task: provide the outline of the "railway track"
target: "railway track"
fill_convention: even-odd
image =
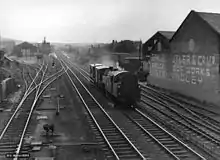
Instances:
[[[61,76],[62,70],[58,73],[55,74],[44,80],[44,76],[46,72],[47,66],[44,66],[44,73],[39,82],[38,85],[33,88],[30,88],[30,90],[26,91],[26,93],[22,99],[20,103],[16,109],[12,114],[12,115],[6,124],[4,129],[2,131],[0,137],[0,156],[4,156],[7,155],[9,159],[9,157],[15,156],[15,157],[19,155],[26,154],[27,155],[30,148],[30,146],[23,145],[23,140],[29,123],[36,103],[39,97],[47,86],[55,80],[57,75]],[[42,89],[41,91],[39,90]]]
[[[33,88],[35,84],[36,87],[37,76],[38,78],[41,71],[42,73],[43,64],[41,67],[37,73],[36,72],[34,79],[30,73],[30,71],[29,67],[25,64],[23,65],[26,65],[26,69],[25,73],[23,70],[23,77],[25,78],[23,78],[25,82],[25,86],[26,84],[25,89],[25,93],[26,95],[31,88],[32,86]]]
[[[148,97],[150,96],[157,100],[163,102],[171,110],[173,109],[174,112],[180,111],[178,112],[187,118],[190,119],[196,123],[206,127],[207,128],[208,128],[217,134],[220,134],[220,129],[219,122],[212,118],[206,115],[201,114],[198,112],[193,111],[183,106],[182,107],[180,103],[176,103],[172,102],[172,99],[165,97],[161,96],[163,95],[154,94],[151,92],[144,90],[143,91],[143,96],[146,96],[146,93]]]
[[[170,158],[179,160],[182,159],[192,160],[201,159],[206,159],[201,155],[199,154],[184,143],[182,142],[173,135],[166,130],[153,120],[149,117],[144,114],[144,113],[137,109],[134,110],[136,111],[132,111],[128,113],[125,113],[128,118],[140,129],[142,130],[143,134],[147,135],[146,139],[153,139],[156,144],[167,152],[170,156]]]
[[[170,97],[169,101],[172,103],[172,102],[178,105],[181,104],[182,104],[182,107],[185,108],[189,109],[198,116],[204,121],[206,122],[204,123],[208,123],[211,126],[215,128],[220,128],[220,122],[213,117],[218,117],[219,115],[219,114],[213,111],[206,109],[202,107],[200,107],[194,103],[190,104],[190,103],[180,98],[175,97],[170,95],[170,96],[165,94],[166,97]]]
[[[22,78],[24,82],[25,88],[25,92],[27,90],[28,86],[28,80],[26,79],[25,70],[23,66],[22,71]]]
[[[36,104],[36,97],[39,91],[40,87],[40,85],[38,88],[31,93],[30,92],[29,98],[24,99],[24,100],[21,106],[18,108],[16,110],[6,125],[4,129],[1,134],[0,139],[0,146],[3,148],[0,148],[0,154],[7,155],[8,155],[8,157],[13,154],[18,155],[18,153],[16,149],[17,147],[20,143],[21,138],[26,122],[30,121],[26,119],[32,114],[30,112],[34,105],[35,102]],[[24,151],[20,152],[22,154],[28,154],[28,150],[22,150]],[[44,66],[44,74],[45,74],[47,67],[46,65],[46,69]],[[44,76],[40,79],[43,80]],[[5,148],[6,146],[6,150]]]
[[[166,106],[158,101],[152,99],[148,97],[148,99],[143,97],[141,105],[143,109],[144,108],[145,112],[149,114],[149,116],[159,121],[170,130],[171,130],[175,133],[177,133],[186,140],[189,141],[194,144],[198,147],[200,148],[200,152],[204,151],[206,152],[202,154],[204,154],[208,157],[218,157],[219,155],[218,149],[219,143],[218,139],[217,139],[203,130],[197,124],[193,123],[192,122],[193,119],[190,120],[179,113],[174,111],[175,110],[168,110]]]
[[[144,91],[146,91],[147,90],[152,92],[163,98],[163,96],[166,100],[167,101],[174,103],[180,107],[186,110],[187,109],[189,109],[194,112],[199,111],[199,112],[207,115],[214,116],[218,115],[217,113],[210,110],[206,109],[203,107],[202,107],[194,102],[181,98],[177,96],[172,95],[161,91],[159,91],[153,88],[148,86],[143,86],[142,84],[143,90]]]
[[[180,111],[178,111],[174,109],[175,107],[171,102],[167,102],[166,107],[167,108],[175,114],[179,116],[179,117],[183,117],[188,123],[189,124],[190,124],[195,128],[199,128],[197,129],[211,137],[214,141],[215,140],[218,145],[220,145],[220,129],[218,121],[216,121],[208,116],[202,115],[203,114],[198,114],[188,109],[183,107],[186,110]],[[163,97],[163,101],[165,102],[166,101],[163,96],[161,99],[158,95],[152,95],[152,94],[148,92],[148,98],[150,98],[149,96],[153,97],[153,100],[157,99],[161,102]],[[209,118],[208,120],[206,119]]]
[[[157,142],[158,148],[165,150],[168,154],[171,159],[206,159],[203,157],[195,151],[193,150],[185,144],[176,138],[171,134],[151,119],[145,115],[139,110],[136,110],[136,112],[133,111],[128,113],[124,113],[128,119],[138,127],[138,130],[141,130],[143,134],[147,135],[147,139],[153,139],[156,144]],[[83,75],[85,79],[90,80],[87,76],[89,76],[87,72],[79,68],[78,69],[83,71],[86,75]]]
[[[199,146],[202,150],[206,150],[209,152],[206,152],[206,157],[212,157],[212,154],[217,154],[214,156],[218,157],[219,155],[218,149],[217,149],[219,145],[218,139],[219,135],[219,129],[216,127],[213,128],[208,125],[206,125],[202,123],[204,120],[202,122],[198,121],[202,119],[200,118],[199,120],[198,117],[189,110],[188,111],[188,116],[180,114],[176,111],[171,108],[169,108],[170,110],[170,112],[165,111],[166,115],[162,114],[162,113],[158,115],[158,112],[157,115],[162,117],[166,116],[167,117],[171,116],[172,118],[170,119],[174,122],[175,121],[177,122],[172,124],[182,128],[177,129],[181,132],[182,136],[183,135],[187,138],[189,138],[189,134],[190,134],[194,135],[195,133],[200,137],[193,140],[192,141],[196,144],[200,143],[199,144],[198,148]],[[85,71],[81,69],[78,69],[82,71],[87,75],[83,77],[86,79],[89,80],[88,76],[89,74]],[[157,99],[156,103],[161,105],[166,105],[168,104],[157,103],[159,102]],[[162,121],[167,120],[167,118],[163,118],[165,119],[161,119]],[[191,140],[193,137],[194,136],[190,136]],[[213,132],[209,132],[210,129]],[[189,113],[191,114],[189,117]],[[173,127],[171,126],[169,125],[169,127]],[[160,109],[163,110],[164,112],[164,109]],[[209,124],[212,126],[214,125]],[[160,101],[161,103],[161,98]],[[182,132],[184,131],[185,133]]]
[[[41,71],[42,66],[41,65],[39,69],[38,67],[38,71],[34,66],[24,63],[22,63],[23,68],[22,69],[22,77],[24,81],[25,85],[25,89],[26,91],[33,80],[36,75],[40,73],[37,72]],[[33,71],[34,69],[34,73],[33,75]],[[34,84],[36,85],[35,81]]]
[[[145,159],[145,158],[132,143],[127,137],[121,130],[108,114],[93,96],[89,91],[83,84],[71,69],[66,65],[67,69],[68,67],[67,75],[72,84],[86,108],[94,125],[93,124],[93,129],[96,130],[96,134],[97,134],[99,138],[99,142],[106,152],[105,151],[107,159]]]

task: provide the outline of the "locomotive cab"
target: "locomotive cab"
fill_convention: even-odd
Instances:
[[[105,90],[118,102],[127,106],[129,106],[134,105],[139,98],[140,96],[140,91],[138,83],[138,80],[136,76],[127,71],[122,71],[122,70],[120,71],[112,71],[107,74],[109,75],[105,77],[105,83],[104,81],[105,86]]]

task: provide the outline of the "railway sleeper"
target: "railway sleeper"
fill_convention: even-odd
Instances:
[[[108,136],[108,141],[109,139],[110,143],[113,141],[119,141],[124,142],[125,140],[121,138],[109,138]]]
[[[110,140],[124,140],[124,138],[123,138],[119,135],[115,136],[117,135],[109,135],[106,137]]]
[[[2,149],[0,150],[0,154],[10,152],[15,152],[16,150],[16,148],[10,148],[6,149]]]
[[[1,142],[0,144],[0,148],[2,146],[17,146],[17,143],[11,142]]]
[[[109,134],[117,132],[117,130],[115,129],[111,129],[105,130],[107,129],[104,130],[103,128],[103,132]]]
[[[166,147],[179,147],[179,144],[174,143],[172,144],[165,144]]]
[[[169,139],[171,138],[167,135],[161,132],[152,132],[151,134],[158,137],[162,138],[166,138]]]
[[[119,159],[125,159],[126,160],[130,159],[135,160],[140,160],[142,158],[138,158],[138,155],[134,154],[128,155],[127,153],[126,155],[122,155],[118,156],[121,158]]]
[[[166,137],[167,138],[161,137],[157,137],[158,140],[163,143],[165,141],[171,141],[171,139]]]
[[[134,153],[133,149],[132,149],[118,150],[117,148],[117,152],[116,150],[117,154],[122,155],[128,155],[126,154],[131,155],[137,155],[135,154]]]
[[[0,151],[3,149],[12,148],[16,148],[17,146],[18,145],[15,145],[11,146],[0,146]]]
[[[110,141],[110,144],[114,144],[112,145],[117,144],[115,145],[120,144],[126,144],[125,140],[113,140],[115,141]]]

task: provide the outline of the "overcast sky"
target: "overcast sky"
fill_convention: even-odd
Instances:
[[[157,31],[160,30],[176,30],[187,15],[192,10],[207,12],[215,12],[220,13],[220,0],[135,0],[0,0],[0,31],[2,36],[5,37],[29,41],[42,41],[43,37],[46,36],[48,41],[59,42],[109,42],[113,39],[120,40],[126,39],[137,40],[141,39],[145,41]]]

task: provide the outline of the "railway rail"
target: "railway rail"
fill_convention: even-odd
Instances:
[[[200,141],[200,143],[205,144],[206,142],[206,146],[208,142],[207,140],[208,138],[209,142],[209,143],[213,143],[210,145],[216,144],[218,145],[219,143],[217,138],[219,137],[219,128],[210,124],[213,128],[209,126],[209,122],[206,126],[203,122],[200,122],[198,121],[202,119],[200,117],[199,119],[195,119],[196,116],[198,118],[198,116],[191,111],[184,108],[187,111],[193,115],[188,116],[179,113],[175,110],[170,107],[171,108],[169,108],[172,113],[167,114],[166,116],[170,116],[170,114],[176,114],[174,117],[174,115],[172,116],[172,120],[177,121],[188,128],[188,132],[190,129],[192,134],[192,131],[196,132],[198,135],[198,133],[204,137],[206,138],[206,140]],[[209,158],[213,151],[213,145],[211,148],[209,145],[209,148],[204,148],[206,149],[210,151],[209,153],[208,151]],[[89,77],[88,79],[89,74],[87,72],[80,68],[77,68],[86,74],[86,76],[84,76],[88,81]],[[167,103],[163,104],[160,98],[160,102],[157,98],[159,97],[153,98],[157,99],[156,103],[158,103],[157,105],[158,107],[158,104],[163,105],[168,105]],[[192,124],[192,127],[183,123],[183,120],[187,121],[184,123]],[[146,94],[142,94],[142,96],[146,96]],[[209,132],[208,129],[212,131],[213,132]],[[196,143],[199,143],[197,142],[193,141]],[[218,147],[217,145],[216,149],[217,151],[217,147]],[[194,122],[194,124],[191,123]],[[200,127],[197,126],[200,125]],[[149,104],[148,102],[147,104]],[[217,154],[219,154],[218,152]],[[199,130],[196,130],[197,129]],[[186,134],[185,135],[186,137]]]
[[[24,153],[27,154],[29,149],[31,149],[27,146],[23,146],[23,140],[29,123],[36,103],[39,97],[49,84],[50,84],[55,80],[58,78],[56,76],[60,77],[63,73],[63,70],[60,71],[49,77],[45,79],[44,80],[44,76],[46,72],[47,66],[43,66],[42,69],[44,68],[43,76],[41,78],[39,83],[34,87],[27,90],[21,101],[15,110],[2,131],[0,137],[0,155],[3,156],[7,153],[8,157],[12,157],[12,153],[14,157],[18,157],[20,155]],[[41,86],[43,83],[43,87]],[[39,90],[42,89],[41,91]]]
[[[193,119],[189,119],[185,117],[171,108],[166,108],[168,107],[159,101],[152,98],[148,96],[147,98],[143,98],[142,101],[142,107],[146,110],[149,115],[154,117],[155,120],[157,116],[158,121],[162,122],[164,126],[172,130],[176,133],[178,133],[188,141],[192,142],[198,146],[201,150],[205,151],[207,157],[218,157],[219,155],[218,149],[219,143],[218,139],[211,135],[206,132],[202,128],[197,125],[199,124],[192,123],[196,121]]]
[[[147,116],[141,111],[137,109],[134,110],[136,111],[132,111],[128,113],[125,113],[127,117],[141,129],[144,134],[148,136],[148,140],[150,138],[154,140],[157,144],[169,154],[172,159],[178,159],[176,160],[185,159],[206,159],[201,155],[199,154],[177,138],[162,127],[156,122],[149,117]]]
[[[148,117],[143,113],[139,110],[136,109],[136,112],[132,111],[132,114],[129,114],[125,113],[128,118],[134,123],[141,129],[143,133],[155,141],[159,147],[164,149],[170,156],[171,158],[176,159],[206,159],[201,155],[199,154],[195,151],[179,140],[174,136],[163,128],[158,124]],[[86,75],[84,75],[81,73],[85,79],[90,80],[88,77],[89,74],[85,71],[82,69],[77,67],[77,70],[79,70],[83,71]]]
[[[68,77],[83,103],[87,110],[91,118],[94,123],[94,127],[99,135],[100,141],[101,146],[107,150],[106,155],[108,159],[145,159],[145,158],[132,143],[126,136],[122,131],[103,108],[84,85],[83,84],[71,69],[66,65],[68,69],[67,73],[66,71]],[[66,63],[62,62],[60,64],[64,63],[63,66]]]
[[[213,132],[219,135],[220,133],[220,129],[219,122],[212,118],[206,115],[200,114],[197,112],[191,110],[186,107],[182,106],[182,104],[178,103],[179,102],[175,103],[170,98],[162,95],[155,94],[151,92],[144,90],[142,91],[144,92],[143,96],[146,96],[146,93],[148,97],[150,96],[159,101],[163,101],[171,111],[173,108],[173,111],[177,112],[177,111],[184,116],[189,119],[190,119],[196,123],[202,126],[204,126]],[[176,107],[176,111],[175,109]]]
[[[154,87],[152,87],[141,85],[141,86],[143,89],[143,91],[148,90],[154,93],[163,98],[163,97],[167,99],[165,100],[173,103],[174,103],[183,109],[187,109],[192,111],[193,112],[199,111],[201,113],[205,113],[203,114],[214,116],[218,115],[218,114],[210,110],[200,106],[201,105],[196,104],[196,102],[194,102],[190,101],[190,102],[185,99],[181,98],[177,96],[173,97],[175,96],[158,90],[153,88]]]
[[[177,117],[181,117],[187,121],[187,123],[192,125],[193,127],[198,129],[198,131],[200,131],[204,133],[208,136],[211,138],[209,139],[215,140],[216,143],[219,147],[220,143],[220,131],[219,122],[215,120],[208,116],[200,114],[198,114],[184,107],[181,107],[185,110],[178,111],[174,109],[175,107],[171,102],[167,102],[166,107],[167,108],[173,112],[179,116]],[[148,92],[148,99],[150,95],[155,98],[152,100],[158,99],[161,103],[162,97],[164,102],[166,101],[165,98],[165,97],[158,96],[158,94],[156,95],[152,95],[152,94]]]
[[[220,115],[215,112],[211,111],[202,107],[200,107],[194,103],[190,104],[184,100],[180,98],[174,97],[170,95],[168,95],[162,92],[160,92],[152,88],[150,88],[151,90],[152,91],[159,94],[160,95],[164,95],[164,99],[165,97],[169,103],[171,103],[175,104],[174,107],[177,106],[182,109],[187,111],[190,112],[198,117],[204,121],[204,123],[205,123],[213,127],[214,128],[220,128],[220,122],[214,118],[212,117],[218,116]]]
[[[38,92],[40,87],[38,87],[36,91],[35,89],[32,93],[29,94],[30,98],[22,99],[24,100],[21,106],[17,107],[16,111],[11,117],[1,134],[0,139],[0,146],[3,146],[3,152],[1,149],[0,152],[2,154],[7,155],[11,154],[6,152],[11,152],[16,155],[13,156],[19,155],[15,149],[20,142],[19,142],[21,138],[26,121],[28,122],[27,118],[28,118],[30,114],[31,116],[30,109],[34,107],[33,106],[36,100],[36,97],[34,98],[35,95],[37,95]],[[5,146],[9,147],[11,149],[5,151]],[[45,74],[47,67],[47,65],[45,69],[44,70],[44,74]],[[29,106],[33,103],[32,107]],[[25,152],[26,154],[29,152]],[[43,79],[44,77],[40,78]]]

